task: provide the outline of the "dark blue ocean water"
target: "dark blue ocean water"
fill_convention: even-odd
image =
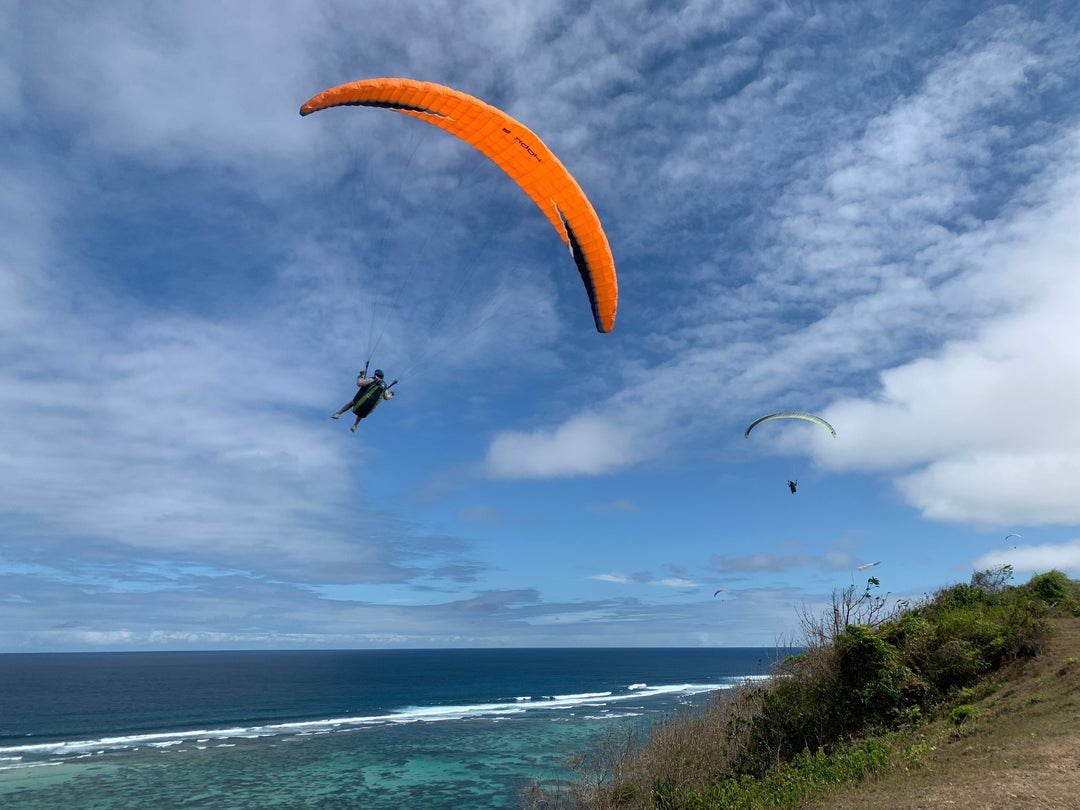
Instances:
[[[743,648],[663,649],[323,651],[0,655],[0,807],[6,808],[345,808],[425,810],[517,807],[517,792],[533,780],[559,778],[567,756],[624,724],[645,724],[687,707],[699,705],[745,678],[765,676],[775,651]]]

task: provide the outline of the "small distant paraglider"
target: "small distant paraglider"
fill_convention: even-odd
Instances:
[[[876,562],[865,564],[857,567],[857,571],[862,571],[878,565],[882,562],[877,560]]]
[[[719,589],[714,592],[714,598],[719,594],[725,592],[725,590],[723,589]]]
[[[827,421],[813,414],[802,412],[778,412],[757,418],[747,426],[744,432],[744,437],[748,439],[752,430],[758,425],[764,422],[776,419],[787,419],[791,418],[809,421],[822,426],[829,431],[832,436],[836,438],[836,431]],[[787,480],[787,486],[792,494],[796,494],[798,480]]]
[[[1021,537],[1023,536],[1017,533],[1011,533],[1006,535],[1004,539],[1007,541],[1009,538],[1014,537]]]

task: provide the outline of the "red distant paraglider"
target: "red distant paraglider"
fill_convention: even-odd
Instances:
[[[714,598],[720,593],[724,592],[724,589],[720,589],[714,592]]]

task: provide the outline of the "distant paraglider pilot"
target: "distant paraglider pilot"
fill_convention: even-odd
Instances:
[[[375,369],[372,378],[367,378],[361,373],[357,378],[358,391],[352,400],[331,416],[332,419],[337,419],[347,410],[351,410],[356,416],[356,420],[350,431],[355,432],[361,421],[373,411],[380,401],[392,399],[395,395],[384,379],[384,375],[382,369]]]
[[[792,494],[796,494],[797,481],[788,480],[787,484]]]

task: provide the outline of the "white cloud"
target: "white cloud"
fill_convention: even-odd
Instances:
[[[600,574],[591,576],[590,578],[600,581],[622,584],[628,584],[634,581],[627,576],[622,574]]]
[[[710,566],[722,572],[777,572],[800,568],[813,568],[821,570],[853,570],[857,568],[858,560],[847,552],[833,550],[818,554],[800,554],[780,555],[769,552],[757,552],[747,555],[714,555],[710,562]]]
[[[652,574],[647,572],[640,572],[629,575],[620,573],[592,575],[588,578],[595,580],[619,584],[648,585],[681,589],[700,588],[702,583],[680,577],[669,577],[658,579],[654,578]]]
[[[487,454],[486,467],[489,475],[496,478],[551,478],[608,473],[627,466],[643,457],[642,442],[633,431],[604,417],[593,414],[580,414],[554,428],[544,428],[532,432],[514,431],[500,433],[492,441]]]
[[[985,570],[1004,565],[1011,565],[1017,574],[1026,572],[1043,573],[1054,569],[1075,575],[1080,569],[1080,540],[1073,540],[1056,544],[1024,545],[1009,549],[995,549],[980,556],[971,564],[975,570]]]
[[[939,352],[881,373],[881,390],[874,397],[841,399],[824,412],[836,427],[843,441],[816,443],[818,460],[832,469],[896,471],[899,490],[929,518],[972,523],[1068,523],[1080,521],[1080,503],[1072,483],[1080,477],[1080,357],[1075,348],[1080,342],[1080,275],[1080,228],[1080,172],[1064,172],[1042,193],[1043,201],[998,227],[1001,237],[980,256],[969,259],[984,266],[981,274],[951,293],[986,299],[995,297],[1012,312],[981,318],[973,338],[950,341]]]
[[[216,7],[211,15],[199,4],[164,4],[147,13],[143,4],[122,2],[92,9],[62,8],[49,4],[36,4],[26,17],[43,39],[33,63],[24,67],[42,106],[66,117],[69,128],[94,149],[167,161],[256,162],[296,149],[304,139],[297,114],[299,105],[316,86],[311,40],[322,19],[307,3],[279,2],[273,15],[252,4],[239,3]],[[268,66],[289,64],[286,72]]]
[[[441,567],[452,542],[408,540],[408,525],[379,510],[368,510],[347,475],[350,455],[364,438],[318,427],[301,415],[315,409],[327,416],[332,403],[323,402],[324,373],[309,363],[295,362],[300,345],[272,311],[265,323],[224,323],[178,314],[169,317],[118,302],[98,290],[81,290],[76,306],[68,298],[70,291],[39,279],[19,311],[34,328],[0,325],[20,352],[0,368],[0,403],[6,418],[0,425],[0,485],[8,495],[1,513],[9,560],[43,560],[69,571],[86,570],[106,559],[128,559],[112,573],[121,581],[146,560],[201,560],[204,564],[301,581],[403,581],[420,574],[419,559]],[[47,327],[59,319],[65,323],[62,332]],[[69,541],[76,549],[61,551]]]
[[[979,525],[998,525],[1013,522],[1035,524],[1074,524],[1080,521],[1076,482],[1080,480],[1080,450],[1073,447],[1060,452],[1032,450],[1011,452],[984,452],[936,460],[923,469],[897,478],[897,486],[909,501],[931,519]]]
[[[701,587],[701,583],[681,578],[665,578],[660,580],[656,580],[653,584],[666,587],[681,588],[696,588]]]

